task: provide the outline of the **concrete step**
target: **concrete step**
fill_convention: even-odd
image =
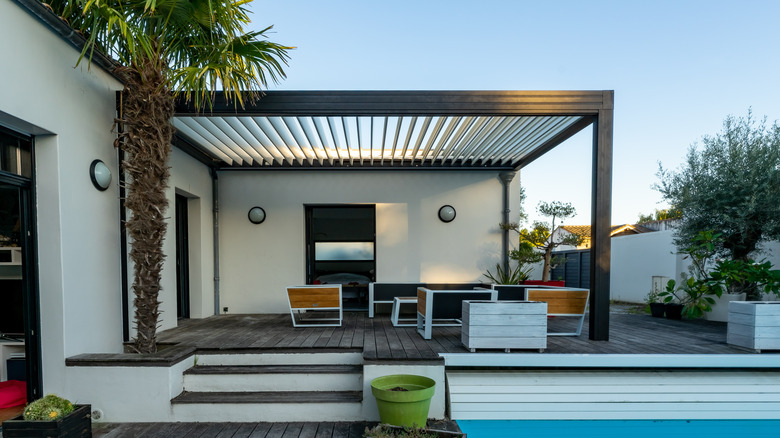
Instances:
[[[318,391],[362,391],[362,366],[358,365],[199,365],[184,372],[184,379],[183,383],[185,391],[202,392],[236,392],[259,391],[291,391],[295,390]]]
[[[363,418],[362,391],[264,391],[242,392],[193,392],[185,391],[171,401],[174,417],[178,421],[198,421],[203,422],[218,421],[222,422],[303,421],[358,421]]]

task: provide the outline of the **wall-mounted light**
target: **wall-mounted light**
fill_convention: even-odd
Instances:
[[[110,170],[102,160],[94,159],[90,166],[90,177],[93,184],[99,191],[105,191],[110,186],[112,179],[112,175]]]
[[[444,205],[439,209],[438,214],[439,219],[443,222],[448,223],[454,220],[456,216],[456,211],[452,206],[448,205]]]
[[[248,217],[250,222],[254,224],[259,224],[263,222],[266,218],[266,214],[264,209],[258,206],[255,206],[250,209],[248,213]]]

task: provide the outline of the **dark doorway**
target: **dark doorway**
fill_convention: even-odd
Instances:
[[[32,173],[33,154],[32,139],[0,128],[0,361],[0,380],[26,380],[28,400],[40,398],[42,388],[42,375],[40,363],[40,327],[35,250],[34,207]]]
[[[367,296],[369,283],[375,281],[376,263],[375,241],[376,213],[374,205],[320,205],[306,207],[306,251],[307,259],[306,274],[307,284],[341,284],[344,310],[367,310],[368,306]]]
[[[177,317],[180,319],[190,317],[189,270],[188,224],[188,199],[184,196],[177,194],[175,202],[176,228],[176,267],[177,289]]]

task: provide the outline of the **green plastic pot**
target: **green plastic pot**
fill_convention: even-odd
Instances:
[[[377,402],[381,422],[395,426],[414,427],[426,427],[431,398],[435,391],[435,381],[427,377],[414,375],[406,375],[400,374],[379,377],[372,380],[371,385],[372,392]],[[392,390],[400,387],[406,390]]]

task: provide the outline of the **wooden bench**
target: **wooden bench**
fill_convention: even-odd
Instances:
[[[342,302],[342,290],[341,285],[308,285],[306,286],[291,286],[286,288],[293,325],[295,327],[332,326],[341,326],[343,317]],[[308,317],[304,318],[302,315],[308,312],[314,313],[333,312],[338,312],[338,317]],[[298,315],[296,319],[296,311]]]
[[[589,296],[589,290],[576,288],[558,288],[554,289],[527,289],[527,299],[530,301],[547,302],[547,316],[580,317],[576,332],[548,332],[548,336],[580,336],[588,306]]]

